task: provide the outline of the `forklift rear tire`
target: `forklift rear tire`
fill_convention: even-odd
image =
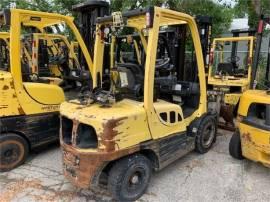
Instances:
[[[239,132],[235,132],[231,138],[230,140],[229,147],[229,152],[232,157],[239,160],[245,159],[244,158],[242,154],[241,141]]]
[[[217,128],[217,123],[215,118],[211,116],[206,116],[201,122],[199,127],[198,130],[198,134],[195,141],[195,151],[197,151],[199,153],[203,154],[209,151],[216,140]]]
[[[20,136],[15,134],[8,133],[0,136],[0,171],[3,172],[11,170],[16,167],[24,163],[29,153],[29,146],[26,140]]]
[[[147,188],[151,178],[152,170],[151,162],[144,156],[140,154],[130,155],[119,160],[114,164],[109,173],[108,184],[108,189],[111,193],[114,199],[118,201],[134,201],[141,197],[145,192]]]

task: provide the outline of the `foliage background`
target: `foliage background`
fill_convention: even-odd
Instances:
[[[153,5],[166,7],[175,10],[184,12],[194,16],[197,15],[206,15],[213,16],[213,22],[215,26],[213,28],[213,36],[218,36],[229,29],[233,16],[233,9],[227,4],[212,0],[111,0],[111,11],[119,11],[132,10],[138,8],[142,8],[148,6],[153,6]],[[48,1],[40,0],[1,0],[0,7],[5,8],[9,7],[12,3],[16,3],[16,8],[35,10],[50,12],[54,12],[63,14],[68,15],[75,15],[72,12],[72,5],[80,3],[85,1],[83,0],[46,0]]]

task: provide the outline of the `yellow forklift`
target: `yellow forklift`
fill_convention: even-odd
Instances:
[[[270,167],[270,95],[269,90],[248,90],[242,95],[239,106],[238,115],[238,124],[236,132],[233,135],[230,141],[229,147],[229,151],[231,156],[237,159],[241,159],[246,158],[256,162],[259,162],[263,164],[268,167]]]
[[[268,56],[265,74],[264,90],[246,90],[241,97],[238,111],[237,124],[237,128],[230,141],[229,146],[229,151],[231,156],[237,159],[241,159],[246,158],[256,162],[259,162],[268,167],[270,167],[270,90],[269,92],[270,86],[270,42],[269,40]],[[256,63],[254,63],[254,73],[252,77],[251,89],[255,88],[256,78],[256,74],[258,71],[258,59],[256,59]],[[260,48],[257,49],[256,52],[260,52]]]
[[[30,150],[44,144],[57,140],[59,136],[59,111],[60,103],[69,98],[76,97],[79,91],[86,85],[88,85],[92,65],[92,61],[90,56],[80,34],[75,25],[72,17],[55,14],[16,9],[7,9],[0,12],[0,20],[1,24],[11,28],[9,34],[10,39],[8,59],[10,65],[1,66],[0,73],[0,155],[0,170],[5,171],[9,170],[21,164],[25,161]],[[44,79],[40,74],[36,80],[32,79],[34,72],[31,71],[32,67],[28,63],[24,61],[24,55],[22,37],[29,28],[32,30],[31,34],[40,33],[41,29],[47,30],[52,26],[64,26],[69,30],[70,36],[69,43],[73,40],[77,41],[80,49],[84,54],[87,66],[82,67],[80,64],[79,71],[71,71],[69,54],[67,54],[68,60],[61,64],[61,68],[63,68],[63,74],[61,78],[66,85],[56,85],[51,83],[50,80],[59,79],[58,77],[52,74],[48,75],[49,79]],[[36,57],[44,58],[49,48],[43,47],[40,53]],[[40,27],[35,32],[33,27]],[[59,34],[65,35],[59,31]]]
[[[146,9],[133,10],[125,13],[117,12],[108,17],[97,18],[96,37],[94,52],[93,77],[93,90],[86,93],[78,99],[67,101],[61,104],[60,110],[61,118],[61,130],[60,140],[63,153],[63,164],[64,174],[76,187],[85,188],[101,184],[106,185],[115,199],[121,201],[132,201],[138,199],[145,191],[149,183],[153,170],[160,170],[179,158],[194,150],[200,153],[206,153],[212,146],[216,139],[216,115],[208,112],[207,107],[206,84],[204,66],[204,62],[198,29],[194,18],[186,14],[157,7],[151,7]],[[141,64],[130,61],[123,61],[117,62],[117,58],[113,60],[113,64],[110,70],[109,88],[104,88],[103,71],[104,61],[109,59],[104,55],[105,49],[105,44],[111,44],[113,39],[127,29],[140,36],[143,46]],[[173,63],[172,59],[167,50],[161,54],[159,46],[167,41],[158,32],[171,27],[176,29],[178,38],[184,33],[188,42],[185,46],[178,44],[183,48],[182,52],[188,54],[192,45],[193,47],[195,61],[192,62],[192,56],[187,57],[183,63]]]
[[[80,71],[80,64],[77,56],[72,45],[73,41],[69,42],[67,37],[59,34],[43,33],[35,33],[31,34],[27,34],[23,35],[23,44],[26,54],[30,55],[29,62],[30,70],[32,75],[31,78],[32,81],[41,80],[41,79],[50,83],[58,85],[63,85],[63,78],[66,74],[65,75],[65,70],[72,71]]]
[[[256,42],[260,43],[254,36],[256,31],[252,29],[242,30],[232,30],[233,37],[215,38],[213,41],[210,56],[210,65],[208,73],[208,100],[210,105],[213,99],[217,104],[216,100],[220,100],[220,105],[216,106],[210,106],[212,108],[215,108],[219,114],[219,117],[223,118],[225,122],[219,121],[219,126],[225,129],[229,129],[234,130],[234,118],[238,108],[240,96],[249,88],[251,82],[252,64],[254,56],[254,49]],[[245,33],[245,37],[241,35]]]

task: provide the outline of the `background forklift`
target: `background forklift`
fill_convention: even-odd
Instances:
[[[255,59],[254,50],[255,45],[260,47],[261,39],[261,33],[258,32],[256,38],[255,37],[256,30],[252,29],[248,29],[246,30],[232,30],[233,37],[215,38],[213,41],[210,60],[210,66],[208,74],[208,99],[210,107],[217,111],[219,113],[219,117],[223,118],[225,122],[222,122],[219,118],[219,126],[225,129],[234,130],[234,117],[236,116],[240,97],[245,90],[249,89],[251,83],[252,65],[253,60]],[[214,106],[211,106],[212,100],[214,100]],[[217,107],[215,103],[220,103]]]
[[[9,68],[4,67],[0,69],[0,149],[0,170],[5,171],[9,170],[21,164],[25,161],[30,150],[41,145],[57,140],[59,136],[59,109],[60,103],[64,101],[65,97],[77,95],[79,88],[68,89],[67,91],[59,86],[39,80],[35,81],[31,80],[32,72],[29,72],[30,66],[22,61],[21,56],[23,45],[21,41],[21,37],[25,30],[31,29],[33,33],[40,33],[40,29],[33,29],[33,27],[44,28],[46,30],[53,25],[61,24],[65,23],[69,30],[72,40],[76,39],[81,50],[86,57],[87,66],[80,66],[80,74],[73,74],[70,70],[69,79],[73,78],[75,82],[79,79],[84,80],[90,77],[85,77],[85,73],[89,74],[91,72],[92,62],[86,47],[76,27],[73,22],[73,18],[61,15],[15,9],[3,10],[0,14],[1,23],[7,26],[11,27],[10,34],[9,58],[10,62]],[[63,76],[63,81],[67,80]]]
[[[93,90],[78,99],[65,102],[61,104],[61,144],[63,151],[63,159],[64,175],[75,185],[82,188],[88,188],[92,185],[105,184],[116,199],[122,201],[130,201],[138,199],[145,191],[150,179],[152,170],[160,170],[182,156],[195,149],[198,153],[206,153],[216,140],[216,114],[211,114],[207,109],[206,86],[203,55],[198,31],[195,20],[191,16],[171,10],[154,7],[147,9],[141,9],[123,13],[117,12],[109,16],[97,19],[96,37],[94,52],[93,77]],[[103,73],[104,60],[108,59],[105,54],[105,44],[112,44],[112,38],[120,35],[125,28],[132,29],[134,33],[140,35],[140,40],[147,43],[142,43],[145,54],[142,54],[141,65],[131,60],[119,62],[115,58],[110,72],[110,89],[104,88]],[[175,48],[183,49],[179,56],[187,54],[188,56],[183,62],[175,55],[174,61],[167,48],[161,51],[160,44],[163,38],[160,32],[166,28],[173,28],[176,32]],[[195,57],[192,63],[190,52],[193,48]],[[184,37],[189,43],[181,44]],[[117,42],[114,51],[117,51]]]
[[[241,159],[246,158],[263,164],[268,167],[270,167],[270,90],[269,92],[270,86],[270,41],[269,39],[268,55],[266,69],[266,73],[264,85],[264,90],[249,90],[243,93],[241,97],[239,106],[238,115],[237,122],[238,120],[237,128],[230,141],[229,146],[229,151],[231,156],[237,159]],[[258,73],[258,68],[259,58],[254,63],[251,86],[251,89],[255,88],[256,80],[256,73]],[[257,47],[256,52],[256,56],[260,51],[260,47]],[[261,20],[261,27],[263,23]]]

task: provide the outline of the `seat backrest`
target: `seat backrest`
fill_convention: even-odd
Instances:
[[[233,75],[233,70],[234,68],[232,63],[219,63],[217,68],[217,72],[223,74]]]

